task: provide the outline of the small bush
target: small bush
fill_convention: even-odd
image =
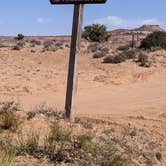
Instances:
[[[138,57],[138,61],[136,62],[138,62],[140,66],[145,67],[150,67],[151,66],[151,62],[149,60],[148,56],[144,53],[141,52]]]
[[[27,120],[29,120],[33,119],[36,115],[36,113],[34,112],[28,112],[27,115]]]
[[[75,123],[78,123],[82,125],[82,127],[84,127],[86,129],[93,129],[93,125],[92,121],[88,120],[89,119],[84,120],[83,118],[83,120],[77,117],[75,119]]]
[[[110,36],[108,32],[107,33],[107,29],[106,26],[98,24],[93,24],[88,26],[87,25],[84,29],[84,33],[83,31],[82,37],[86,39],[87,40],[91,41],[92,42],[101,42],[108,41],[108,40]]]
[[[14,113],[12,112],[2,111],[4,112],[0,112],[0,128],[4,130],[7,130],[16,131],[16,130],[18,127],[18,121]]]
[[[163,160],[162,159],[162,153],[161,152],[157,152],[156,155],[156,159],[159,161]]]
[[[65,46],[65,47],[70,48],[70,44],[66,43]]]
[[[51,127],[51,130],[48,138],[48,142],[51,144],[55,143],[56,142],[67,142],[69,141],[70,143],[71,137],[71,131],[66,129],[62,129],[59,125],[58,123],[53,123]]]
[[[125,51],[121,53],[117,54],[119,55],[112,56],[108,56],[104,58],[104,63],[111,63],[115,64],[125,62],[126,60],[133,59],[136,57],[135,52],[131,50],[127,51]]]
[[[93,58],[101,58],[105,56],[102,52],[98,51],[99,52],[94,53]]]
[[[46,41],[43,43],[44,47],[43,51],[57,51],[58,49],[62,49],[63,47],[62,48],[63,44],[62,42],[48,41]]]
[[[20,41],[18,42],[17,42],[15,46],[14,45],[13,50],[19,50],[23,49],[26,43],[24,41]]]
[[[129,49],[131,47],[127,44],[125,45],[119,46],[117,49],[121,51],[124,51]]]
[[[35,40],[36,39],[30,41],[31,47],[35,47],[36,45],[39,46],[42,44],[41,41]]]
[[[14,166],[14,162],[12,161],[14,161],[15,153],[15,148],[12,144],[12,139],[8,136],[10,135],[4,135],[6,136],[1,136],[0,139],[0,166]]]
[[[58,47],[62,47],[63,46],[63,42],[62,42],[58,41],[60,42],[55,42],[55,45]]]
[[[44,48],[43,51],[57,51],[57,48],[54,41],[45,41],[43,44]]]
[[[106,47],[104,47],[100,49],[101,52],[106,55],[107,54],[109,54],[110,49]]]
[[[35,53],[36,51],[32,49],[31,52],[31,53]]]
[[[16,112],[20,111],[20,107],[19,109],[20,106],[18,105],[20,104],[13,101],[8,101],[6,102],[0,102],[0,112]]]
[[[88,53],[93,53],[93,58],[101,58],[109,54],[110,49],[106,47],[99,43],[98,43],[94,42],[96,43],[92,43],[88,46],[87,51],[88,49]]]
[[[112,56],[108,56],[104,58],[104,63],[110,63],[115,64],[124,62],[127,58],[126,55],[122,54],[118,54],[120,55]]]
[[[69,149],[71,142],[71,131],[67,129],[62,129],[59,125],[58,123],[53,123],[51,127],[51,130],[48,136],[45,140],[45,152],[48,156],[50,160],[55,162],[55,163],[64,161],[68,160],[68,154],[70,149]]]
[[[61,111],[55,110],[52,108],[51,108],[44,104],[39,105],[38,108],[37,106],[35,110],[36,114],[43,115],[47,117],[47,118],[51,118],[51,117],[57,120],[59,120],[63,118],[64,117],[64,113]]]
[[[74,148],[83,149],[81,148],[87,147],[87,144],[88,146],[90,142],[91,144],[93,137],[87,134],[83,134],[81,135],[76,136],[76,137],[73,143],[74,144]]]
[[[165,49],[166,49],[166,32],[155,32],[149,35],[141,42],[141,46],[139,47],[146,49],[152,49],[158,47]]]
[[[14,38],[17,40],[22,40],[26,37],[22,34],[18,34],[17,37]]]
[[[95,42],[94,43],[90,43],[87,49],[89,54],[90,53],[92,53],[90,52],[94,53],[99,50],[101,49],[101,47],[99,43]]]
[[[19,138],[18,146],[16,147],[16,151],[17,155],[23,155],[25,154],[34,155],[38,152],[39,142],[39,135],[35,134],[36,133],[32,133],[28,136],[27,140],[23,140],[22,138]]]
[[[17,127],[18,129],[18,124],[19,124],[17,116],[16,117],[15,112],[20,111],[19,104],[14,102],[15,101],[10,101],[12,102],[1,102],[0,105],[0,128],[4,130],[9,130],[16,131]]]

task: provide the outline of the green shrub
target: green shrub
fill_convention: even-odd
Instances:
[[[16,38],[16,40],[22,40],[26,37],[22,34],[18,34]]]
[[[106,26],[98,24],[93,24],[88,26],[87,25],[84,29],[84,33],[83,31],[82,37],[92,42],[101,42],[108,41],[108,40],[110,36],[108,31],[107,30]]]
[[[161,48],[166,49],[166,32],[155,32],[149,35],[141,42],[141,46],[139,47],[146,49],[152,49],[157,47]]]

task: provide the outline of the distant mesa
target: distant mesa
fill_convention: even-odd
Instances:
[[[130,34],[134,32],[144,35],[146,35],[150,33],[158,31],[165,32],[165,31],[164,29],[159,26],[161,25],[144,25],[138,28],[128,30],[130,29],[119,29],[111,31],[111,34],[114,35],[125,35]]]
[[[138,28],[134,29],[134,31],[144,31],[153,32],[160,31],[164,32],[165,30],[160,27],[159,25],[144,25]]]

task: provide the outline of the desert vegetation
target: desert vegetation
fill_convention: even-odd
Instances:
[[[117,166],[134,166],[142,162],[150,166],[154,165],[162,160],[162,153],[159,149],[159,145],[153,140],[146,130],[138,130],[130,125],[123,127],[117,124],[113,124],[108,122],[103,122],[100,120],[81,118],[76,118],[74,125],[64,121],[62,114],[53,109],[43,105],[36,107],[35,115],[29,112],[20,118],[18,114],[23,113],[15,102],[13,102],[2,103],[1,112],[12,113],[12,117],[9,118],[6,123],[1,116],[0,123],[5,125],[1,125],[0,142],[1,155],[0,160],[1,165],[6,166],[22,166],[21,160],[23,160],[25,164],[30,164],[33,162],[28,160],[28,156],[31,156],[36,162],[50,166],[53,165],[89,165],[110,166],[108,165]],[[38,121],[45,120],[46,124],[49,128],[47,132],[36,131],[26,132],[24,126],[29,120],[36,125],[35,122],[36,117]],[[94,126],[100,127],[94,134]],[[139,148],[142,144],[146,144],[146,148]],[[13,126],[17,126],[15,130],[11,130]],[[48,116],[48,112],[52,112],[53,113]],[[120,136],[116,131],[117,129],[120,133]],[[24,118],[28,115],[28,119]],[[8,126],[6,127],[6,124],[11,124]],[[141,140],[143,136],[145,140]],[[22,123],[17,123],[18,120]],[[15,120],[17,114],[17,121]],[[41,133],[43,136],[41,139]]]
[[[83,31],[82,37],[86,39],[91,42],[103,42],[108,41],[108,40],[110,37],[110,35],[108,31],[107,30],[106,26],[98,24],[93,24],[88,26],[87,25],[84,29],[84,33]]]
[[[141,46],[139,47],[146,49],[153,49],[151,50],[156,49],[166,49],[166,32],[155,32],[149,35],[141,42]]]
[[[0,73],[1,77],[0,90],[3,99],[14,98],[20,101],[20,104],[13,101],[6,102],[0,102],[0,165],[5,166],[23,166],[27,165],[44,166],[62,165],[81,166],[91,165],[104,166],[136,166],[134,165],[147,166],[165,165],[165,133],[166,129],[165,124],[165,81],[166,53],[164,45],[164,33],[157,32],[147,36],[143,35],[141,37],[140,43],[131,49],[131,30],[124,35],[113,35],[118,32],[111,32],[111,38],[105,26],[100,25],[92,25],[85,29],[81,44],[79,74],[80,87],[79,106],[75,122],[71,124],[64,119],[64,111],[61,107],[64,101],[64,91],[66,84],[66,80],[70,43],[68,38],[59,40],[55,37],[28,37],[23,35],[19,35],[15,38],[5,38],[0,40],[0,52],[1,56],[0,60],[1,68]],[[39,103],[47,100],[49,104],[39,104]]]

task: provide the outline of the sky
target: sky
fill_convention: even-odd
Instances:
[[[25,35],[39,35],[44,36],[63,35],[67,35],[71,34],[72,24],[73,9],[73,5],[51,5],[48,0],[1,0],[0,9],[0,35],[15,35],[19,33],[23,33]],[[160,27],[166,28],[166,9],[165,11],[166,4],[166,0],[107,0],[107,4],[89,5],[85,5],[84,14],[84,21],[83,25],[85,26],[90,24],[95,23],[105,24],[109,30],[113,29],[124,28],[133,28],[138,27],[144,24],[158,24],[162,26]]]

